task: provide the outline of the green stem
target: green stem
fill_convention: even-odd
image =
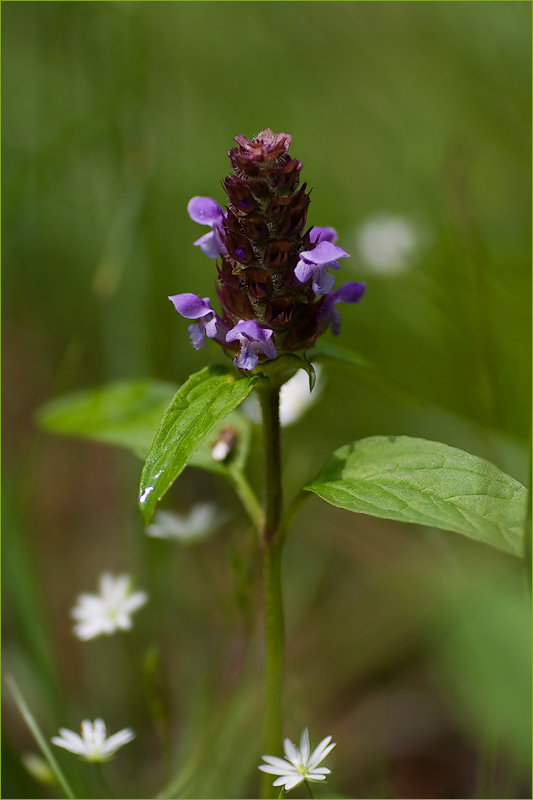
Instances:
[[[305,784],[310,798],[314,798],[313,794],[312,792],[308,781],[305,781]]]
[[[263,442],[264,476],[264,497],[263,516],[261,532],[263,542],[269,542],[276,537],[282,514],[281,456],[281,431],[279,417],[279,388],[269,384],[264,384],[258,390],[261,403]]]
[[[261,532],[264,578],[266,647],[264,698],[264,752],[269,755],[280,755],[283,732],[282,699],[284,634],[282,586],[282,541],[279,533],[282,509],[281,462],[281,434],[279,418],[279,388],[264,384],[259,391],[263,423],[264,487],[264,506]],[[276,797],[276,791],[272,784],[271,776],[263,774],[262,798]]]
[[[256,529],[260,529],[262,518],[262,510],[259,502],[252,488],[241,471],[236,469],[231,472],[231,480],[237,494]]]
[[[289,504],[280,524],[280,538],[284,539],[293,520],[299,510],[306,500],[313,496],[311,492],[301,489]]]
[[[102,798],[110,798],[114,800],[114,795],[111,790],[107,782],[104,777],[101,765],[101,763],[97,762],[93,762],[94,769],[102,794]]]

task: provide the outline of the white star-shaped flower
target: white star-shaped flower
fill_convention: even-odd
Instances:
[[[228,519],[228,514],[219,511],[215,503],[200,503],[193,506],[188,514],[181,515],[173,512],[159,511],[155,512],[155,521],[146,528],[146,533],[150,536],[157,538],[174,539],[186,544],[197,542],[207,538],[218,529],[220,525]]]
[[[307,727],[302,734],[299,748],[288,739],[284,740],[284,748],[287,760],[271,756],[262,756],[263,760],[268,762],[264,765],[260,765],[259,769],[265,772],[280,776],[273,782],[273,786],[284,786],[287,793],[304,781],[315,782],[324,780],[331,770],[317,767],[335,746],[336,743],[329,744],[333,737],[329,736],[322,740],[311,754]]]
[[[129,630],[132,626],[131,614],[147,602],[149,596],[143,591],[132,592],[130,576],[122,575],[115,577],[109,573],[103,573],[100,578],[100,594],[96,595],[88,594],[79,595],[77,605],[71,610],[71,615],[77,622],[73,630],[76,636],[82,640],[88,640],[103,634],[111,635],[118,630]]]
[[[84,720],[81,724],[81,735],[65,728],[58,729],[61,736],[56,736],[51,739],[52,743],[80,756],[85,760],[91,762],[103,762],[111,759],[118,749],[135,738],[135,733],[128,727],[107,738],[106,726],[103,720],[99,718],[92,723],[88,720]]]

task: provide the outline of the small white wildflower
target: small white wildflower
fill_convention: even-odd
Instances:
[[[70,613],[77,622],[73,630],[76,636],[82,640],[88,640],[103,634],[111,635],[118,630],[129,630],[132,626],[131,614],[147,602],[149,596],[143,591],[132,592],[130,578],[126,574],[115,577],[109,573],[103,573],[100,578],[100,594],[96,595],[88,594],[79,595],[77,604]]]
[[[379,215],[371,218],[357,229],[356,235],[359,252],[366,265],[375,272],[384,273],[392,273],[399,272],[410,266],[418,248],[422,242],[413,224],[407,218]]]
[[[285,427],[298,421],[320,398],[325,382],[322,375],[322,368],[319,364],[314,367],[316,375],[316,383],[311,393],[309,389],[309,377],[307,372],[303,369],[298,370],[293,377],[282,386],[280,392],[280,425]],[[246,414],[255,422],[261,422],[261,409],[256,395],[250,395],[244,402],[243,407]]]
[[[307,373],[304,369],[298,370],[294,376],[281,387],[280,394],[280,422],[283,427],[289,425],[300,419],[320,398],[323,389],[322,368],[318,365],[314,367],[316,375],[316,383],[311,393],[309,387],[309,377]]]
[[[148,535],[158,538],[174,539],[188,544],[205,539],[219,527],[222,523],[228,519],[228,514],[219,511],[214,503],[200,503],[195,505],[187,515],[181,515],[171,512],[160,511],[155,513],[155,522],[147,527],[146,531]]]
[[[118,749],[135,738],[135,733],[128,727],[107,738],[106,726],[103,720],[99,718],[92,723],[88,720],[84,720],[81,724],[81,735],[65,728],[58,729],[61,736],[56,736],[51,739],[52,743],[80,756],[85,760],[91,762],[103,762],[111,759]]]
[[[267,763],[258,767],[264,772],[281,776],[273,781],[273,786],[284,786],[286,793],[305,781],[314,782],[325,780],[330,771],[326,768],[318,768],[318,766],[335,746],[336,743],[329,744],[333,737],[329,736],[322,740],[312,753],[310,753],[310,746],[307,727],[302,734],[299,749],[289,739],[285,739],[284,746],[286,760],[272,756],[261,756]]]

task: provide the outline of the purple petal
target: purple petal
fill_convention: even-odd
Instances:
[[[212,314],[214,315],[209,319],[207,319],[203,322],[204,326],[206,335],[210,338],[215,338],[217,334],[217,325],[218,319],[216,314]]]
[[[196,295],[191,293],[183,293],[169,297],[179,314],[188,319],[198,319],[210,313],[214,313],[211,307],[209,298],[202,299]]]
[[[340,334],[341,324],[341,315],[339,311],[334,306],[329,313],[328,321],[331,327],[332,333],[334,336],[338,336]]]
[[[314,271],[315,271],[315,267],[303,260],[300,260],[295,268],[294,272],[296,279],[302,283],[306,283],[311,277]]]
[[[273,333],[271,329],[263,328],[256,322],[252,320],[240,320],[226,335],[226,341],[240,341],[240,350],[234,361],[235,365],[242,369],[250,370],[256,367],[258,360],[257,352],[260,351],[269,358],[273,359],[277,357],[277,352],[275,347],[271,340]]]
[[[196,196],[189,201],[187,208],[189,214],[192,220],[198,223],[208,225],[212,227],[217,224],[221,223],[224,216],[223,208],[213,199],[208,197]]]
[[[320,241],[328,241],[332,243],[336,242],[338,237],[337,233],[335,229],[330,227],[314,227],[310,233],[310,241],[313,243]]]
[[[226,341],[232,341],[240,339],[243,336],[247,337],[249,340],[257,342],[263,345],[268,344],[274,332],[270,329],[261,327],[255,320],[240,320],[228,333],[226,336]]]
[[[334,288],[335,282],[335,278],[327,272],[327,265],[323,265],[315,270],[313,278],[312,287],[313,292],[318,296],[328,294]]]
[[[336,261],[336,259],[349,256],[348,253],[338,246],[328,241],[320,241],[318,245],[312,250],[300,252],[300,258],[311,264],[320,265]]]
[[[234,360],[234,365],[241,369],[248,370],[252,370],[256,367],[258,362],[257,347],[257,343],[249,341],[244,335],[241,339],[241,346],[239,352]]]
[[[211,258],[216,258],[220,255],[226,252],[216,229],[213,230],[204,235],[194,242],[194,245],[200,246],[205,255]]]
[[[339,289],[335,294],[335,302],[356,303],[361,300],[365,293],[366,287],[365,283],[350,282],[343,285]]]
[[[201,323],[194,323],[188,327],[190,339],[192,346],[197,350],[204,346],[205,340],[205,326]]]

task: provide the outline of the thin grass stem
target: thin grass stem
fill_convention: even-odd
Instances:
[[[30,711],[16,682],[12,675],[7,675],[6,681],[22,716],[31,732],[36,742],[47,761],[58,782],[62,788],[67,798],[76,800],[76,796],[58,764],[53,754],[34,717]]]

